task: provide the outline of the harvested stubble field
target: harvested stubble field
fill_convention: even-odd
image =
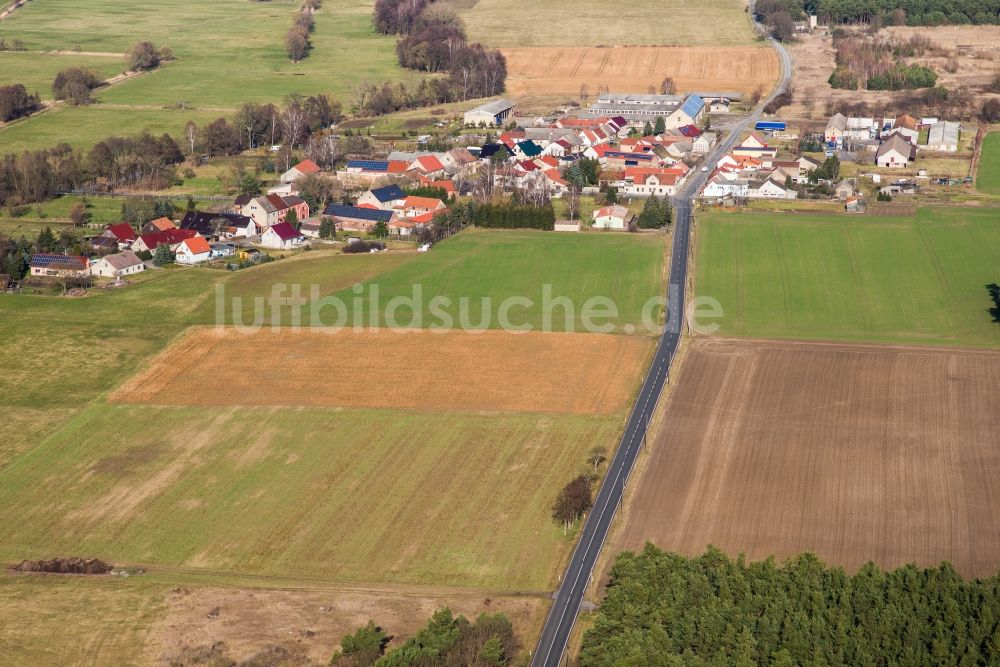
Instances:
[[[701,554],[708,543],[755,560],[813,550],[824,561],[854,569],[871,559],[884,568],[912,562],[927,566],[947,559],[965,576],[991,575],[1000,567],[1000,492],[995,483],[1000,467],[996,436],[1000,429],[994,398],[1000,394],[1000,353],[916,348],[695,339],[664,418],[671,428],[657,441],[630,503],[641,515],[629,515],[617,546],[637,550],[649,539],[665,549],[692,555]]]
[[[644,362],[652,347],[652,338],[600,334],[486,331],[481,332],[377,329],[357,331],[352,329],[326,332],[306,329],[269,329],[250,334],[234,328],[195,328],[156,357],[144,371],[109,396],[113,402],[168,405],[358,407],[589,414],[615,414],[624,410],[637,387]],[[236,349],[258,350],[252,357],[235,364],[230,352]]]
[[[514,96],[535,95],[578,95],[582,85],[586,84],[594,96],[603,85],[616,92],[646,92],[650,86],[658,90],[665,77],[672,77],[680,92],[718,90],[752,93],[755,89],[770,90],[778,78],[780,68],[775,50],[767,47],[739,46],[678,46],[596,47],[567,46],[563,47],[523,47],[502,49],[508,64],[508,92]]]
[[[563,0],[446,0],[446,4],[457,11],[465,24],[469,38],[494,47],[521,46],[632,45],[749,45],[754,43],[755,37],[743,0],[712,0],[708,2],[694,2],[690,0],[634,0],[627,8],[602,0],[577,0],[570,5]]]

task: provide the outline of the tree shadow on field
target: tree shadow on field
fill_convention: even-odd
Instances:
[[[1000,324],[1000,286],[996,283],[992,283],[985,286],[986,289],[994,303],[993,307],[988,309],[988,311],[992,317],[994,323]]]

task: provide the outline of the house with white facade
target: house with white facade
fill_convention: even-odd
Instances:
[[[145,266],[142,260],[131,249],[118,253],[104,256],[93,261],[90,266],[91,275],[104,277],[119,278],[145,271]]]
[[[196,264],[209,261],[211,257],[211,248],[208,242],[204,237],[198,236],[194,236],[183,241],[178,245],[175,251],[175,261],[179,264]]]
[[[627,207],[619,205],[610,205],[594,211],[592,215],[593,219],[592,227],[597,229],[628,230],[631,226],[635,217]]]

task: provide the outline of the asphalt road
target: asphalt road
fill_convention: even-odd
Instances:
[[[617,449],[595,500],[594,505],[583,526],[579,540],[562,578],[531,662],[532,667],[556,667],[561,661],[600,553],[623,497],[623,493],[639,453],[646,445],[647,428],[666,381],[681,338],[687,278],[692,201],[712,172],[694,171],[680,191],[674,198],[674,230],[667,295],[668,320]],[[703,165],[715,165],[722,156],[730,150],[743,132],[761,117],[764,105],[789,85],[792,69],[791,57],[781,45],[772,41],[781,61],[782,78],[772,94],[758,105],[706,158]]]

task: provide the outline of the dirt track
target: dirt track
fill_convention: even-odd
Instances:
[[[624,410],[638,385],[653,340],[639,337],[596,334],[486,331],[479,333],[388,330],[323,332],[288,329],[266,330],[247,335],[233,329],[195,328],[152,360],[143,372],[112,394],[111,401],[168,405],[322,406],[543,412],[548,413],[613,414]]]
[[[643,515],[628,519],[615,547],[638,549],[649,539],[664,548],[694,555],[709,544],[756,559],[813,551],[828,562],[855,569],[869,559],[888,567],[913,561],[925,565],[948,559],[964,576],[992,575],[1000,566],[1000,489],[994,483],[1000,473],[1000,419],[995,400],[1000,394],[1000,353],[891,347],[695,339],[666,412],[667,432],[657,441],[629,505]]]
[[[535,95],[578,95],[582,84],[589,86],[591,95],[596,96],[600,86],[607,85],[612,92],[647,92],[648,87],[658,88],[665,77],[672,77],[680,93],[696,90],[752,92],[758,87],[768,91],[779,78],[779,62],[773,49],[756,47],[521,47],[501,49],[508,61],[508,91],[514,96]]]

